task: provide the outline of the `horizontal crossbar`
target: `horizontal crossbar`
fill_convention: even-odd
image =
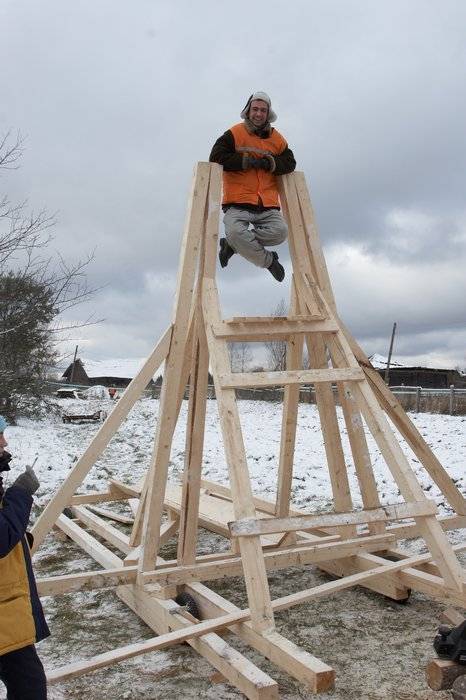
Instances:
[[[271,372],[243,373],[236,373],[220,374],[219,378],[222,389],[231,388],[268,387],[298,384],[313,384],[325,382],[331,383],[349,381],[360,381],[364,380],[365,376],[362,370],[358,368],[346,368],[342,369],[325,369],[303,370],[294,370]]]
[[[333,334],[337,333],[339,329],[336,322],[328,320],[312,320],[306,319],[297,321],[289,319],[284,319],[279,322],[275,319],[270,319],[268,324],[260,322],[241,324],[232,324],[224,321],[213,326],[214,335],[218,338],[223,338],[229,341],[240,340],[252,342],[261,342],[276,339],[285,339],[291,335],[319,333]]]
[[[384,506],[374,509],[342,513],[325,513],[303,516],[295,516],[287,518],[279,518],[257,519],[249,518],[235,521],[228,523],[231,536],[237,536],[244,537],[302,530],[309,530],[321,528],[327,528],[394,520],[423,516],[431,516],[437,514],[437,508],[434,502],[426,499],[425,501]]]
[[[244,609],[209,620],[150,639],[106,652],[84,660],[72,663],[47,673],[47,680],[50,685],[79,676],[102,667],[108,666],[133,657],[160,649],[225,628],[237,623],[244,622],[250,619],[250,609]],[[389,562],[385,565],[376,567],[367,571],[357,573],[341,579],[325,583],[310,589],[298,592],[272,601],[272,607],[275,612],[363,583],[369,579],[391,572],[401,571],[405,568],[433,560],[429,553],[411,557],[401,562]]]

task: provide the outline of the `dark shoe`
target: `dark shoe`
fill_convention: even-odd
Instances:
[[[222,268],[226,267],[230,258],[236,253],[227,242],[226,238],[221,238],[220,243],[219,260]]]
[[[285,271],[283,267],[278,260],[278,255],[276,252],[272,252],[273,257],[273,261],[269,267],[267,268],[275,279],[280,282],[284,279],[285,275]]]

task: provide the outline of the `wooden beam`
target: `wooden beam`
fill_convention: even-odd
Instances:
[[[229,472],[235,518],[255,517],[255,510],[239,415],[234,391],[230,389],[223,389],[218,376],[231,367],[226,342],[215,338],[211,327],[220,321],[220,310],[217,290],[213,279],[205,278],[202,291],[202,303],[207,337],[223,439]],[[243,561],[245,582],[248,595],[248,600],[252,610],[252,619],[254,627],[259,631],[274,629],[274,622],[270,599],[270,594],[261,545],[260,537],[240,541],[239,545]]]
[[[315,384],[321,382],[361,381],[365,378],[362,370],[355,368],[347,369],[332,369],[265,372],[243,373],[226,373],[218,375],[221,389],[232,388],[267,387],[283,386],[294,384]]]
[[[108,490],[103,492],[95,491],[91,491],[81,494],[76,494],[72,496],[67,505],[76,505],[100,503],[106,503],[116,501],[126,500],[127,496],[123,493],[117,494],[113,491]]]
[[[130,567],[118,567],[118,568],[57,576],[37,578],[36,581],[39,597],[48,596],[61,595],[67,593],[86,590],[91,590],[109,587],[115,587],[119,585],[135,582],[137,573],[137,566]]]
[[[164,334],[138,373],[130,383],[117,403],[65,480],[41,514],[32,529],[34,540],[33,551],[36,551],[49,531],[53,526],[60,514],[70,501],[75,491],[79,487],[92,466],[104,450],[149,382],[165,359],[170,345],[172,330],[171,325]]]
[[[216,337],[228,340],[229,342],[237,340],[256,342],[266,342],[272,340],[285,339],[291,335],[301,335],[311,333],[328,333],[332,334],[337,332],[338,327],[335,322],[327,320],[309,320],[309,316],[298,322],[287,319],[281,322],[277,322],[275,318],[271,317],[268,325],[261,323],[253,323],[232,325],[227,321],[223,321],[213,327],[213,331]]]
[[[389,535],[377,535],[348,540],[340,542],[316,544],[301,543],[288,548],[264,553],[264,560],[267,571],[330,560],[334,560],[354,555],[362,551],[379,551],[386,548],[394,541],[394,537]],[[157,583],[162,586],[185,584],[192,581],[208,581],[242,575],[242,557],[228,557],[228,558],[205,562],[198,561],[194,564],[189,566],[174,566],[144,573],[141,578],[144,583]]]
[[[98,516],[91,512],[84,506],[73,506],[72,511],[78,520],[84,523],[93,531],[125,554],[130,553],[129,537],[116,528],[111,525]]]
[[[230,532],[232,536],[247,537],[274,533],[335,527],[381,521],[397,520],[407,518],[432,515],[437,513],[435,502],[426,500],[407,504],[403,503],[385,506],[380,508],[343,513],[324,513],[313,515],[286,518],[254,519],[244,519],[229,523]]]
[[[143,654],[168,647],[194,637],[198,637],[210,632],[216,631],[250,619],[250,610],[246,609],[235,613],[227,614],[215,619],[198,623],[181,630],[177,630],[139,643],[132,644],[80,661],[65,666],[47,674],[48,683],[52,685],[119,662]],[[282,597],[272,602],[273,609],[277,611],[284,610],[297,604],[321,597],[358,584],[374,576],[378,576],[383,572],[393,572],[432,559],[430,554],[414,556],[402,562],[391,562],[382,567],[359,573],[340,580],[328,582],[319,586]]]
[[[89,511],[106,518],[124,524],[132,525],[134,522],[134,517],[125,515],[111,510],[91,505],[89,508]]]
[[[277,632],[261,634],[255,632],[249,620],[229,627],[228,629],[279,667],[315,693],[330,691],[334,687],[335,671],[330,666],[284,637]],[[183,588],[194,597],[201,610],[203,617],[217,617],[223,614],[240,610],[236,606],[201,583],[193,583]]]
[[[221,672],[225,679],[251,700],[278,700],[278,688],[276,682],[215,633],[210,633],[198,638],[187,639],[186,642],[215,668]],[[117,589],[117,595],[150,627],[158,633],[162,634],[174,629],[181,629],[190,625],[194,619],[187,613],[182,612],[177,604],[171,600],[159,600],[136,586],[122,586]]]
[[[204,230],[209,179],[210,175],[209,164],[198,162],[193,180],[182,246],[173,314],[173,330],[170,348],[166,361],[160,401],[160,412],[147,484],[147,492],[143,526],[139,567],[142,572],[153,568],[159,548],[159,540],[163,509],[163,503],[173,436],[176,424],[180,381],[185,356],[189,318],[194,304],[193,292],[202,234]]]
[[[58,517],[56,525],[68,536],[96,561],[106,568],[119,568],[123,566],[123,561],[95,538],[87,532],[74,521],[62,514]]]

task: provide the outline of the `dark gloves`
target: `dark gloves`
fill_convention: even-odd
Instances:
[[[32,467],[27,465],[25,472],[19,475],[15,481],[12,485],[12,487],[17,487],[21,488],[27,492],[31,496],[36,492],[40,485],[40,483]]]
[[[272,169],[272,161],[268,158],[254,158],[248,157],[247,162],[248,168],[253,168],[257,169],[270,170]]]

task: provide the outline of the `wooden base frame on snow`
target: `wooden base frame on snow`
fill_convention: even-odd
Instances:
[[[159,635],[142,643],[131,644],[48,673],[49,682],[58,682],[134,656],[186,641],[249,698],[278,698],[277,683],[217,635],[219,630],[229,630],[315,692],[330,690],[334,681],[334,670],[275,631],[274,612],[359,584],[396,600],[407,599],[411,588],[464,607],[466,603],[465,576],[456,555],[463,545],[451,546],[444,531],[466,526],[466,501],[339,318],[303,174],[298,172],[281,178],[281,201],[289,226],[289,246],[293,271],[289,312],[286,317],[242,317],[223,320],[215,280],[221,193],[221,167],[199,162],[195,171],[183,241],[172,323],[36,523],[34,530],[36,548],[53,527],[72,539],[103,568],[95,571],[38,580],[41,596],[104,587],[115,587],[117,595]],[[128,485],[112,479],[106,492],[77,494],[77,489],[162,363],[166,364],[153,452],[149,469],[142,483]],[[284,386],[283,413],[276,502],[253,497],[234,389],[254,386]],[[314,384],[335,508],[329,513],[305,513],[290,507],[299,392],[302,383]],[[208,368],[213,376],[230,482],[230,488],[201,479]],[[286,340],[286,370],[280,372],[232,373],[227,343],[277,339]],[[311,564],[342,578],[272,601],[266,576],[269,570]],[[394,424],[450,504],[455,514],[441,518],[421,487],[387,419]],[[387,506],[380,503],[363,425],[368,427],[399,489],[403,502]],[[171,445],[185,387],[190,384],[183,483],[179,486],[167,481]],[[242,610],[206,587],[205,581],[243,575],[250,607]],[[336,384],[364,509],[354,510],[333,391]],[[197,556],[196,547],[199,526],[230,538],[230,551]],[[122,518],[99,504],[127,499],[135,516],[128,536],[108,522]],[[397,548],[397,540],[414,536],[423,538],[428,553],[410,557]],[[195,598],[203,622],[196,620],[173,600],[183,590]],[[177,560],[164,562],[159,555],[160,545],[176,534],[178,538]],[[310,369],[303,369],[303,347],[307,347]],[[118,557],[96,538],[92,532],[122,554]],[[73,519],[61,514],[66,505],[72,509]]]

